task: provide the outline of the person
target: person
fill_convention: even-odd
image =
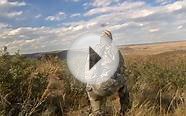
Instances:
[[[124,116],[129,107],[130,104],[129,93],[127,88],[126,77],[124,73],[125,68],[124,64],[124,60],[122,55],[120,51],[119,52],[119,65],[116,71],[113,76],[106,81],[101,83],[102,84],[87,84],[86,89],[90,103],[92,112],[91,112],[90,116],[104,116],[105,114],[105,110],[107,97],[115,93],[117,91],[120,99],[120,105],[121,107],[120,112],[120,116]],[[110,31],[107,30],[102,33],[101,39],[111,39],[108,41],[113,41],[112,34]]]

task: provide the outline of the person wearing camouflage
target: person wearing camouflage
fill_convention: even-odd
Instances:
[[[120,114],[122,116],[126,115],[125,114],[125,113],[129,107],[129,93],[127,87],[126,81],[126,77],[124,74],[125,67],[124,64],[124,60],[122,55],[120,51],[119,52],[119,65],[116,71],[112,77],[107,80],[107,81],[100,84],[95,84],[97,85],[91,84],[87,84],[86,89],[89,99],[92,111],[90,115],[91,116],[104,116],[105,112],[106,102],[107,97],[115,93],[115,92],[119,92],[118,93],[120,100],[120,107],[121,105]],[[109,31],[107,30],[103,32],[101,39],[110,39],[112,42],[112,33]]]

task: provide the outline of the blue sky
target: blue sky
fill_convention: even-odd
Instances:
[[[22,53],[28,53],[59,50],[68,49],[73,41],[80,37],[89,33],[94,33],[101,34],[102,30],[108,29],[112,31],[115,43],[120,45],[148,43],[165,41],[169,41],[186,40],[186,0],[0,0],[0,47],[8,46],[10,52],[13,53],[19,49]]]

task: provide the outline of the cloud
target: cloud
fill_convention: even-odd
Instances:
[[[102,6],[106,6],[110,5],[113,1],[114,0],[93,0],[92,5],[93,6],[99,7]]]
[[[182,9],[186,8],[186,1],[178,1],[171,4],[163,5],[164,6],[159,6],[149,7],[146,3],[142,1],[132,2],[127,2],[127,1],[120,4],[115,4],[110,6],[96,7],[93,8],[88,11],[83,15],[86,16],[90,16],[106,14],[111,13],[120,13],[121,15],[125,15],[130,18],[146,17],[146,16],[158,13],[164,13],[177,11]]]
[[[25,2],[13,1],[11,2],[7,0],[1,0],[0,2],[0,6],[4,8],[10,7],[8,8],[13,7],[17,7],[26,6],[26,3]]]
[[[182,29],[183,27],[183,25],[181,25],[176,28],[178,29]]]
[[[178,10],[179,10],[186,6],[186,3],[182,1],[178,1],[180,2],[176,2],[172,4],[167,5],[167,7],[168,11],[172,12]]]
[[[173,0],[156,0],[156,4],[157,3],[161,5],[164,5],[169,4],[173,2]]]
[[[50,51],[57,50],[68,49],[72,42],[82,35],[88,33],[95,33],[100,34],[103,30],[108,29],[113,32],[114,40],[115,44],[133,44],[153,42],[183,40],[185,39],[186,25],[186,1],[178,1],[165,4],[161,5],[152,6],[143,1],[125,1],[120,3],[108,3],[104,5],[98,4],[94,6],[89,7],[87,11],[83,14],[82,12],[69,15],[69,21],[65,21],[62,19],[66,18],[66,14],[63,12],[58,12],[58,13],[44,18],[44,20],[51,21],[55,21],[62,26],[58,27],[34,27],[30,26],[20,27],[13,27],[5,23],[0,24],[0,46],[7,45],[11,52],[15,52],[16,49],[20,49],[22,53],[27,53],[45,51]],[[25,14],[25,12],[19,13],[18,9],[17,11],[10,11],[17,17]],[[40,16],[38,12],[34,18],[38,18],[42,19],[45,15]],[[75,20],[72,20],[70,17],[79,17]],[[94,2],[96,1],[92,1],[91,4]],[[104,2],[100,0],[99,2]]]
[[[10,25],[8,24],[0,23],[0,29],[10,27]]]
[[[99,14],[110,13],[116,13],[127,12],[125,11],[129,12],[130,9],[138,9],[142,7],[144,7],[145,3],[144,5],[144,2],[123,2],[122,4],[109,6],[94,8],[91,9],[84,14],[86,16],[90,16]]]
[[[41,16],[43,15],[39,14],[34,17],[37,19],[43,17]]]
[[[97,22],[93,22],[79,21],[80,22],[75,22],[70,24],[69,26],[65,27],[51,28],[53,27],[17,27],[19,28],[8,27],[8,25],[2,24],[3,29],[0,28],[1,33],[0,34],[1,39],[0,42],[0,47],[4,46],[5,45],[8,47],[10,52],[12,53],[16,52],[16,50],[20,49],[20,52],[23,53],[28,53],[50,51],[60,50],[67,49],[69,48],[72,41],[76,39],[81,35],[88,32],[87,30],[94,30],[96,25],[97,25]]]
[[[57,47],[55,47],[57,43],[53,42],[59,39],[58,35],[57,34],[57,30],[59,29],[55,29],[44,27],[40,27],[36,28],[30,27],[20,27],[18,28],[9,28],[1,29],[1,35],[0,33],[1,39],[1,41],[0,46],[7,45],[10,50],[11,53],[15,52],[16,50],[21,49],[21,52],[24,53],[29,53],[33,52],[49,50],[50,49],[55,48]],[[42,48],[39,46],[48,46],[43,48]],[[46,48],[49,46],[50,46],[50,48]],[[59,42],[61,41],[56,41]],[[53,45],[50,45],[51,44]],[[58,46],[59,48],[59,45]]]
[[[74,14],[73,14],[69,17],[77,17],[82,15],[80,13],[76,13]]]
[[[22,15],[23,15],[23,11],[18,8],[21,8],[27,5],[25,2],[15,1],[1,0],[0,3],[0,13],[1,11],[0,16],[0,18],[2,18],[6,20],[7,19],[9,19],[16,18],[16,19]]]
[[[65,13],[61,11],[62,12],[58,12],[56,15],[52,16],[49,16],[45,18],[45,20],[52,21],[59,21],[65,18]]]
[[[153,28],[148,30],[150,31],[148,32],[158,32],[159,30],[159,28]]]
[[[1,39],[0,42],[0,47],[4,46],[4,45],[8,47],[10,52],[12,53],[16,52],[16,50],[20,49],[20,52],[23,53],[27,53],[50,51],[60,50],[69,48],[72,41],[78,38],[78,36],[82,34],[83,33],[82,30],[85,32],[86,29],[90,28],[96,24],[94,23],[90,24],[86,24],[86,22],[82,22],[82,24],[80,25],[72,25],[68,27],[50,28],[52,27],[20,27],[16,28],[8,27],[7,25],[3,24],[2,23],[2,28],[0,28],[1,33],[0,34]]]
[[[139,2],[124,2],[120,4],[116,4],[108,6],[96,7],[93,8],[88,11],[84,14],[84,16],[89,17],[94,17],[88,22],[95,21],[99,22],[95,27],[99,28],[99,30],[101,30],[100,28],[105,29],[109,29],[113,31],[116,35],[117,43],[119,44],[123,43],[124,44],[134,43],[153,42],[162,41],[181,40],[185,39],[184,35],[183,30],[186,30],[183,28],[186,23],[186,1],[178,1],[161,5],[154,6],[150,6],[145,2],[141,2],[137,1]],[[156,31],[158,34],[158,36],[153,34],[155,34]],[[178,31],[178,30],[182,30],[182,31]],[[179,25],[183,25],[183,27],[182,26]]]
[[[82,0],[64,0],[68,2],[70,1],[73,2],[78,2]]]
[[[7,14],[8,18],[9,16],[10,18],[19,16],[23,14],[23,11],[14,11],[16,12],[11,12]]]

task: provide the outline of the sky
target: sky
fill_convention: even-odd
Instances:
[[[106,29],[111,30],[113,34],[114,42],[118,45],[137,44],[158,42],[173,41],[186,40],[186,0],[0,0],[0,47],[7,46],[10,53],[15,53],[18,49],[22,53],[30,53],[52,51],[68,49],[73,42],[80,37],[90,33],[94,33],[99,34]]]

